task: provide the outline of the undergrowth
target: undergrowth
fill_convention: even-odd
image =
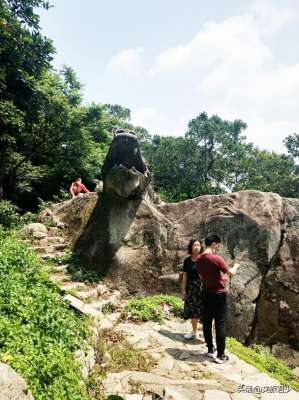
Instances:
[[[89,394],[92,399],[105,399],[102,383],[109,373],[120,372],[127,370],[132,371],[137,371],[150,372],[155,365],[154,359],[147,353],[143,350],[139,349],[127,342],[125,337],[121,332],[105,331],[100,337],[96,349],[96,364],[89,378],[88,383]],[[108,399],[120,398],[115,395],[111,395]]]
[[[33,251],[15,238],[14,234],[0,230],[0,361],[8,363],[25,378],[36,400],[84,400],[88,398],[86,388],[80,375],[79,366],[74,360],[73,353],[78,349],[82,347],[89,334],[88,324],[86,319],[81,318],[71,311],[61,298],[55,285],[49,281],[48,276],[42,269],[39,261]]]
[[[183,306],[183,301],[179,298],[174,296],[166,295],[157,295],[151,296],[131,299],[127,304],[123,310],[121,317],[124,319],[129,319],[135,321],[162,321],[165,316],[167,317],[169,314],[173,314],[175,316],[180,316]]]
[[[279,381],[281,384],[289,386],[298,391],[299,389],[299,384],[298,379],[292,372],[288,365],[274,356],[272,353],[263,346],[259,345],[254,345],[249,347],[245,347],[234,338],[227,338],[227,346],[230,351],[236,355],[241,359],[252,365],[261,371],[266,373]]]
[[[76,281],[87,282],[91,283],[100,281],[102,277],[96,271],[92,270],[85,265],[81,261],[76,253],[70,253],[65,253],[63,256],[57,257],[53,260],[53,264],[67,264],[67,271],[70,273],[72,280]]]

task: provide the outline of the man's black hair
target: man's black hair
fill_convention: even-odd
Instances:
[[[205,244],[206,246],[210,246],[213,243],[221,243],[221,239],[218,235],[214,234],[209,234],[205,239]]]
[[[187,249],[188,253],[188,254],[192,254],[192,249],[193,245],[195,242],[199,242],[201,245],[202,246],[201,242],[199,241],[201,240],[195,239],[191,239],[189,242]]]

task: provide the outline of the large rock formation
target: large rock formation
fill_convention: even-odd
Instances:
[[[149,181],[147,168],[141,156],[137,140],[134,135],[122,132],[114,139],[103,169],[104,193],[87,195],[84,199],[75,199],[59,205],[52,211],[55,218],[67,224],[70,234],[74,241],[74,247],[83,261],[89,264],[117,286],[126,286],[130,292],[153,292],[169,290],[161,276],[173,274],[186,254],[186,247],[190,238],[204,238],[210,231],[222,236],[223,244],[221,254],[229,264],[243,255],[242,266],[237,274],[230,282],[228,332],[246,343],[259,340],[294,363],[298,362],[299,340],[299,200],[281,198],[278,194],[247,191],[222,195],[208,195],[173,204],[155,204],[147,193]]]
[[[24,379],[14,371],[11,367],[6,364],[0,362],[0,400],[34,400],[32,395]]]

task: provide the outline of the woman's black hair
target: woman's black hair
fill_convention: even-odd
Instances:
[[[200,240],[196,239],[191,239],[189,242],[187,249],[188,253],[188,254],[192,254],[192,248],[194,243],[198,241],[200,243],[201,247],[201,252],[202,250],[202,244]]]

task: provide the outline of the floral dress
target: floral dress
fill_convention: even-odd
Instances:
[[[186,320],[189,319],[195,319],[202,320],[202,282],[196,271],[196,266],[195,261],[192,260],[191,255],[184,260],[183,271],[187,273],[186,296],[184,304],[183,318]]]

